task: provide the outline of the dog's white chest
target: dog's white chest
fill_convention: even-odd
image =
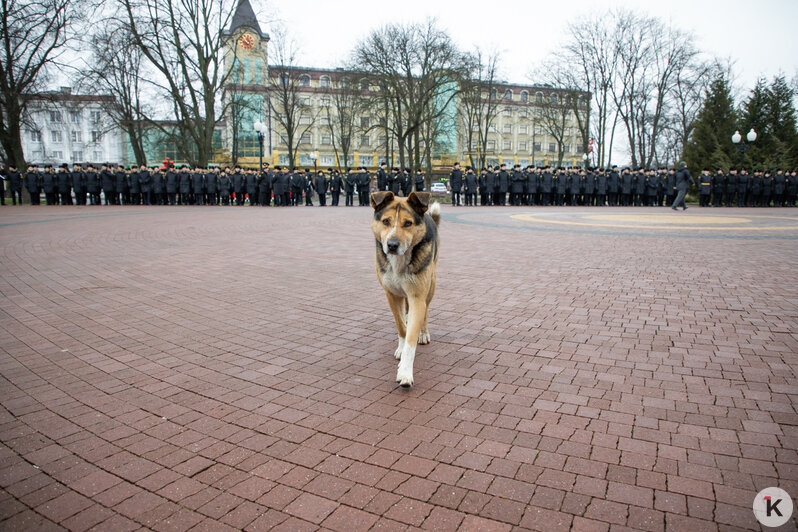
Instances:
[[[383,287],[395,295],[400,296],[407,296],[405,287],[409,283],[413,283],[413,277],[406,273],[402,273],[406,270],[407,260],[404,256],[388,255],[389,266],[382,276],[382,283]]]

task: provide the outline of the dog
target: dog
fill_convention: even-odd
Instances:
[[[393,356],[399,361],[396,380],[403,388],[410,388],[414,383],[413,366],[417,344],[426,344],[430,342],[428,327],[428,308],[435,291],[439,242],[438,227],[440,223],[440,205],[437,201],[430,205],[431,194],[427,192],[411,192],[407,198],[399,198],[389,191],[379,191],[370,195],[370,203],[374,210],[372,228],[376,241],[376,271],[378,279],[385,292],[398,332],[398,346]]]

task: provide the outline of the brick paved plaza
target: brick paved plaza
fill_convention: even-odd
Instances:
[[[614,530],[687,531],[760,529],[751,509],[756,492],[773,485],[798,496],[798,209],[670,209],[456,208],[444,205],[437,292],[430,311],[431,345],[418,347],[414,388],[405,391],[394,383],[396,330],[373,268],[374,245],[368,208],[140,207],[0,207],[0,530],[341,530]],[[795,517],[780,529],[795,530]]]

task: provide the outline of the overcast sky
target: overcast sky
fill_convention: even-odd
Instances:
[[[746,92],[761,75],[769,79],[781,71],[791,80],[798,72],[798,0],[660,0],[655,2],[638,0],[554,0],[487,2],[470,2],[462,0],[402,0],[391,2],[376,2],[372,0],[294,0],[283,2],[251,0],[266,32],[270,30],[270,21],[277,20],[284,24],[289,35],[300,44],[302,66],[327,67],[340,66],[358,41],[372,29],[387,23],[423,21],[427,17],[436,17],[461,48],[470,49],[477,45],[486,50],[500,50],[504,78],[509,82],[530,83],[530,69],[561,44],[567,23],[591,11],[603,11],[610,7],[625,7],[659,17],[693,33],[700,48],[711,55],[733,60],[736,86]]]

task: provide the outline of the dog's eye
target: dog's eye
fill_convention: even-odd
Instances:
[[[410,227],[414,224],[413,223],[412,221],[406,221],[405,223],[404,221],[403,227],[408,228],[406,227]]]
[[[387,219],[383,219],[382,223],[386,226],[390,226],[390,220],[386,218]]]

